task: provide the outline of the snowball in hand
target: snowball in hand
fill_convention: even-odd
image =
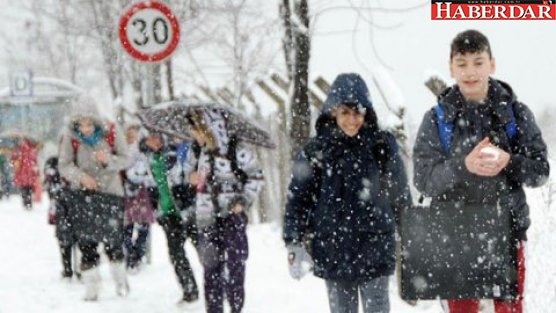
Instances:
[[[497,148],[491,147],[485,147],[480,150],[481,154],[485,155],[489,155],[492,160],[498,160],[499,156],[500,158],[500,153]]]

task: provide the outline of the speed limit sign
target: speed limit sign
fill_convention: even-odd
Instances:
[[[148,62],[155,62],[160,61],[168,57],[176,48],[179,42],[180,34],[179,23],[169,7],[162,2],[153,0],[140,2],[131,6],[125,11],[120,20],[119,27],[119,34],[120,40],[126,52],[139,61]]]

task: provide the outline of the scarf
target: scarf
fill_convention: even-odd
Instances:
[[[99,126],[95,125],[95,128],[94,133],[88,136],[84,135],[79,129],[79,125],[76,125],[74,129],[75,132],[80,141],[89,146],[93,146],[95,145],[103,138],[104,134],[103,130]]]

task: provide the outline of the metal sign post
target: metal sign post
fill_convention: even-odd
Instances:
[[[155,62],[160,62],[169,57],[175,50],[179,44],[180,36],[180,29],[178,21],[175,15],[167,5],[159,1],[144,1],[136,3],[127,8],[121,17],[119,25],[119,37],[124,50],[132,57],[138,61],[145,63],[143,67],[144,76],[143,83],[143,98],[145,107],[149,107],[155,104],[154,97],[155,93],[154,88],[154,70]],[[147,251],[147,262],[151,263],[151,247],[152,239],[149,233]]]
[[[144,99],[143,106],[146,108],[154,105],[154,64],[150,63],[146,63],[142,65],[143,75],[143,79],[142,83],[143,87],[143,101]]]

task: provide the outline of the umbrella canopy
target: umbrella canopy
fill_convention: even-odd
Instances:
[[[210,116],[206,113],[215,113],[220,114],[224,117],[229,135],[236,137],[238,141],[247,143],[267,148],[276,148],[267,131],[266,131],[251,119],[247,117],[242,113],[230,107],[223,106],[215,103],[192,103],[176,101],[173,102],[163,103],[141,111],[137,114],[144,126],[151,130],[157,131],[181,138],[191,140],[192,136],[191,131],[193,124],[194,117],[199,116]],[[210,125],[210,121],[205,121],[207,125]]]

